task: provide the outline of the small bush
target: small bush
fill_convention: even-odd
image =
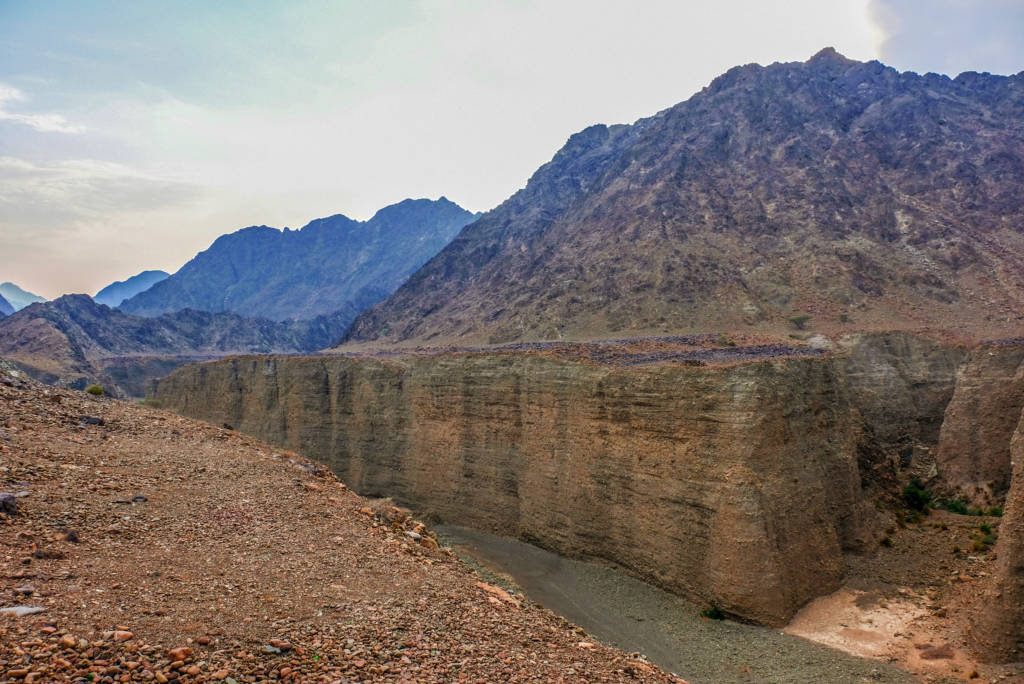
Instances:
[[[980,508],[972,507],[967,510],[967,515],[974,516],[984,516],[984,510]]]
[[[849,314],[847,313],[840,313],[839,318],[840,322],[844,323],[848,323],[850,319]]]
[[[893,540],[888,536],[884,536],[879,540],[879,544],[883,547],[890,548],[893,546]]]
[[[996,506],[990,507],[987,512],[987,515],[994,517],[1002,517],[1003,513],[1002,507]]]
[[[954,499],[947,500],[943,503],[943,507],[950,512],[962,515],[967,515],[968,509],[966,502],[961,498],[956,498]]]
[[[100,385],[96,384],[91,384],[85,388],[85,392],[95,396],[103,396],[105,393],[103,389]]]
[[[812,316],[805,314],[800,314],[802,315],[797,315],[790,318],[789,321],[796,329],[801,330],[806,329],[806,324],[812,320]]]
[[[901,498],[906,505],[913,510],[923,512],[927,512],[930,506],[933,502],[933,498],[920,479],[915,477],[904,487],[901,493]]]
[[[978,526],[980,531],[986,534],[991,534],[992,530],[991,526],[987,523],[982,523],[982,524]]]
[[[709,607],[701,611],[701,616],[705,618],[716,620],[724,620],[726,616],[715,604],[711,604]]]

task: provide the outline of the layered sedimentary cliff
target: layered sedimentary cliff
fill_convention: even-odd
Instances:
[[[607,559],[672,590],[712,602],[729,613],[767,624],[780,624],[808,599],[837,587],[842,577],[842,551],[870,540],[873,515],[861,496],[851,409],[833,366],[813,358],[789,358],[718,368],[667,366],[628,370],[527,356],[482,354],[414,358],[396,362],[364,359],[247,357],[182,369],[160,382],[158,398],[184,413],[233,426],[327,462],[360,493],[389,496],[436,512],[442,519],[530,540],[567,555]]]
[[[937,454],[938,468],[944,482],[949,489],[981,503],[995,504],[1001,502],[1009,489],[1011,477],[1011,442],[1024,405],[1024,343],[1019,341],[983,345],[974,349],[958,373],[955,393],[947,408],[941,432]]]
[[[1012,662],[1024,659],[1024,415],[1019,414],[1019,420],[1010,445],[1012,460],[1012,483],[1007,496],[1004,517],[999,526],[1000,537],[997,546],[996,568],[979,604],[971,633],[977,654],[985,660],[996,662]]]
[[[899,333],[851,337],[830,357],[782,358],[721,366],[697,367],[669,364],[627,368],[512,353],[449,354],[398,359],[242,357],[180,369],[160,382],[155,394],[169,408],[253,434],[324,461],[362,494],[391,496],[453,522],[522,538],[571,556],[606,559],[671,590],[715,604],[732,615],[767,624],[780,624],[808,599],[834,589],[842,579],[842,553],[875,541],[874,485],[891,481],[897,472],[933,470],[939,431],[968,350]]]

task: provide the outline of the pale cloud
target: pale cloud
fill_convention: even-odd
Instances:
[[[173,179],[163,178],[122,165],[98,160],[68,160],[50,163],[37,163],[13,157],[0,157],[0,254],[6,256],[0,264],[0,276],[49,298],[64,292],[94,292],[114,279],[113,274],[130,275],[142,269],[135,267],[140,263],[174,269],[195,253],[196,237],[194,224],[209,200],[201,188]],[[161,226],[162,239],[155,240],[149,226]]]
[[[32,114],[16,113],[8,111],[8,104],[22,102],[28,99],[19,89],[0,83],[0,120],[4,120],[22,124],[40,132],[51,132],[71,134],[81,133],[86,130],[84,126],[72,124],[61,115],[52,113],[36,113]]]
[[[901,69],[923,73],[929,71],[955,76],[964,71],[985,71],[1009,75],[1024,70],[1024,3],[1019,0],[872,0],[870,6],[872,19],[884,33],[880,46],[880,57],[884,62]]]

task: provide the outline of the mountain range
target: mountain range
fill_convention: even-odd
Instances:
[[[475,216],[444,197],[437,200],[406,200],[379,210],[369,221],[359,222],[340,215],[314,220],[298,231],[280,230],[264,226],[246,228],[221,237],[174,274],[119,305],[124,312],[151,317],[187,308],[211,312],[232,311],[240,314],[278,320],[299,320],[343,311],[350,322],[358,313],[392,293],[409,275],[447,244]]]
[[[101,289],[92,299],[98,303],[113,307],[120,305],[123,301],[135,295],[148,289],[153,285],[167,278],[170,274],[161,270],[146,270],[123,281],[117,281]]]
[[[477,343],[716,331],[794,334],[800,327],[826,331],[916,329],[967,337],[1019,335],[1024,319],[1024,73],[1009,77],[969,72],[955,77],[898,71],[875,61],[858,63],[826,48],[806,62],[735,67],[688,100],[631,125],[595,125],[578,133],[511,198],[467,227],[391,296],[359,316],[345,338],[350,342],[409,343],[464,341]]]
[[[237,353],[282,353],[311,352],[328,346],[339,338],[346,322],[343,316],[320,316],[310,320],[281,322],[243,317],[233,312],[210,313],[188,309],[155,317],[134,316],[95,302],[86,295],[65,295],[55,300],[31,305],[0,320],[0,356],[14,361],[36,379],[80,388],[95,381],[116,396],[144,396],[148,378],[163,375],[182,363]]]
[[[12,305],[0,294],[0,318],[7,316],[14,313],[14,309]]]
[[[13,283],[9,282],[0,283],[0,294],[15,310],[19,310],[33,303],[47,301],[43,297],[24,290]]]

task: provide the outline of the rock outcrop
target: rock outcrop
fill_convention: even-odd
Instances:
[[[852,336],[826,356],[795,356],[698,366],[658,358],[646,366],[627,361],[575,360],[521,352],[477,352],[383,358],[315,357],[244,357],[180,368],[158,382],[154,395],[168,408],[218,424],[226,424],[323,461],[362,494],[390,497],[451,522],[524,539],[568,556],[606,560],[664,588],[716,605],[731,616],[766,624],[780,624],[809,599],[835,589],[843,577],[843,552],[874,547],[879,532],[876,502],[897,492],[901,481],[913,475],[935,482],[944,476],[935,454],[944,422],[975,423],[965,412],[949,411],[958,383],[983,352],[898,333]]]
[[[958,374],[955,393],[946,410],[937,453],[938,469],[947,488],[974,501],[991,505],[1002,501],[1010,487],[1011,473],[1011,444],[1024,403],[1024,339],[980,346],[973,350]]]
[[[975,653],[983,660],[993,662],[1009,662],[1024,661],[1024,414],[1021,414],[1010,445],[1012,460],[1012,482],[1006,501],[1004,516],[999,526],[999,539],[996,547],[997,557],[992,580],[979,601],[971,632]]]
[[[570,556],[604,559],[671,590],[712,603],[729,614],[765,624],[781,624],[808,599],[835,589],[843,578],[842,552],[873,542],[874,510],[863,495],[857,460],[860,431],[845,383],[832,362],[818,358],[785,358],[720,367],[660,366],[627,369],[514,354],[473,354],[385,360],[333,358],[237,358],[179,369],[160,381],[155,395],[167,407],[220,424],[225,423],[326,462],[349,484],[367,495],[386,495],[433,512],[445,520],[521,538]]]

